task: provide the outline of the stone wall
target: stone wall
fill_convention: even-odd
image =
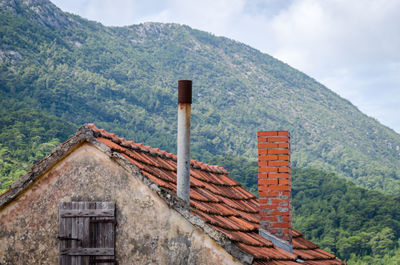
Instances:
[[[150,188],[140,180],[140,173],[134,170],[128,170],[115,160],[91,144],[85,143],[59,162],[46,173],[40,177],[25,191],[0,211],[0,265],[35,264],[58,264],[58,202],[63,201],[115,201],[117,210],[116,215],[118,224],[116,230],[116,254],[119,264],[175,264],[242,264],[236,260],[201,229],[193,225],[180,214],[174,210]]]

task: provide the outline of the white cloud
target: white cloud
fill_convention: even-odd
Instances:
[[[400,43],[400,33],[398,25],[400,21],[396,12],[400,7],[400,1],[328,1],[303,0],[295,2],[286,10],[275,17],[273,21],[275,36],[281,56],[285,56],[285,50],[293,51],[314,57],[312,61],[306,60],[300,61],[302,67],[311,68],[310,63],[316,60],[325,61],[328,68],[332,65],[344,65],[363,64],[377,61],[381,63],[387,60],[392,61],[394,56],[400,59],[396,50]]]
[[[227,28],[231,27],[237,17],[241,16],[245,1],[243,0],[210,0],[196,1],[174,0],[170,0],[168,3],[168,7],[160,12],[153,14],[154,15],[144,17],[144,21],[172,22],[189,25],[194,28],[200,29],[218,34],[226,32]]]
[[[89,19],[94,19],[100,16],[105,25],[112,25],[114,21],[118,20],[118,23],[125,24],[130,24],[135,18],[136,9],[137,4],[135,1],[123,0],[115,0],[111,1],[105,0],[89,0],[84,11],[86,15]]]
[[[275,43],[270,52],[291,65],[309,74],[330,88],[351,101],[367,114],[376,118],[400,132],[400,111],[396,105],[400,105],[400,82],[398,77],[400,73],[400,54],[397,49],[400,45],[400,18],[395,10],[400,10],[400,1],[330,1],[300,0],[293,2],[290,7],[275,16],[272,22]]]

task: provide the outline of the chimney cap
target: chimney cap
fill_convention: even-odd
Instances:
[[[178,83],[178,103],[186,103],[191,104],[192,102],[192,81],[190,80],[179,80]]]

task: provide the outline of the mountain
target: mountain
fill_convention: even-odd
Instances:
[[[0,92],[1,104],[0,165],[4,165],[1,172],[10,181],[31,163],[38,159],[36,155],[28,155],[21,151],[26,149],[33,153],[42,144],[40,155],[57,143],[66,140],[79,125],[90,122],[130,139],[175,152],[177,79],[192,79],[194,85],[192,112],[192,148],[194,157],[206,162],[216,155],[256,158],[256,130],[290,130],[292,137],[293,165],[297,167],[310,167],[323,169],[348,179],[360,186],[393,194],[400,194],[400,135],[359,111],[356,107],[313,79],[282,62],[242,43],[176,24],[147,23],[123,27],[109,27],[63,12],[47,0],[0,0]],[[53,138],[41,135],[51,129],[55,133]],[[37,125],[40,130],[29,131],[33,124]],[[47,122],[54,121],[58,126],[48,126]]]

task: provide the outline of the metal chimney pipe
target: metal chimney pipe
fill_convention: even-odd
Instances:
[[[177,196],[182,199],[189,205],[190,199],[190,124],[191,114],[192,92],[192,80],[178,80],[178,121],[177,144]]]

